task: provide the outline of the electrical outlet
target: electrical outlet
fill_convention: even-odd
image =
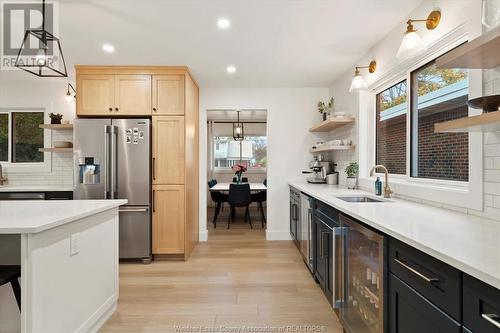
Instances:
[[[80,247],[79,243],[80,233],[74,233],[76,234],[72,234],[70,238],[70,256],[73,256],[79,253],[80,251]]]

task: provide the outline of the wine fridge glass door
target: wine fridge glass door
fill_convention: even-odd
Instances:
[[[340,219],[342,230],[343,269],[342,296],[343,303],[340,312],[342,324],[348,333],[382,333],[384,328],[383,316],[384,310],[383,294],[384,268],[384,237],[341,215]]]

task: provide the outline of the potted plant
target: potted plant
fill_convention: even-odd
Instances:
[[[51,122],[51,124],[61,124],[61,121],[63,117],[63,115],[58,113],[57,114],[51,113],[49,115]]]
[[[333,112],[334,102],[334,97],[331,97],[328,103],[328,113],[330,116]]]
[[[246,165],[240,164],[235,164],[232,168],[232,169],[235,173],[237,180],[237,184],[239,184],[241,183],[242,173],[247,171],[247,169]]]
[[[317,105],[318,111],[321,115],[322,113],[323,120],[324,122],[327,118],[327,107],[323,101],[319,101]]]
[[[345,172],[347,176],[346,183],[348,188],[351,189],[356,189],[357,187],[357,180],[358,176],[359,166],[357,162],[352,162],[346,167]]]

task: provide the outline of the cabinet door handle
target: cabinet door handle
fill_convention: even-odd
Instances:
[[[411,272],[427,282],[428,283],[432,283],[439,282],[439,279],[435,278],[430,278],[411,267],[400,259],[395,258],[394,261]]]
[[[156,208],[155,201],[155,190],[153,190],[152,206],[152,208],[153,212],[157,211],[154,209]]]
[[[116,108],[115,107],[115,111],[118,111],[120,109]]]
[[[152,174],[153,172],[153,180],[154,180],[156,179],[155,174],[156,166],[155,168],[156,163],[156,159],[157,158],[153,157],[153,164],[152,166],[153,170]]]
[[[158,110],[155,108],[153,108],[153,111],[156,112]]]
[[[109,110],[110,111],[114,110],[110,107]]]
[[[500,316],[499,316],[495,314],[481,314],[481,317],[497,328],[500,329]]]

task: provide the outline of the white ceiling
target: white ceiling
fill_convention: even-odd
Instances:
[[[328,86],[401,21],[419,4],[422,0],[140,0],[60,0],[60,36],[64,53],[71,76],[74,64],[185,65],[189,66],[202,87],[275,87]],[[4,72],[0,73],[4,80],[22,80],[30,75],[20,71]],[[231,27],[224,31],[217,28],[216,20],[222,16],[231,20]],[[113,55],[106,54],[100,49],[104,41],[113,44],[117,50]],[[230,76],[224,69],[230,64],[235,65],[238,71]]]
[[[220,110],[207,110],[207,120],[218,121],[237,121],[237,110],[231,110],[227,109],[223,110]],[[251,109],[242,109],[240,113],[240,121],[267,121],[267,110],[261,109],[249,110]]]

